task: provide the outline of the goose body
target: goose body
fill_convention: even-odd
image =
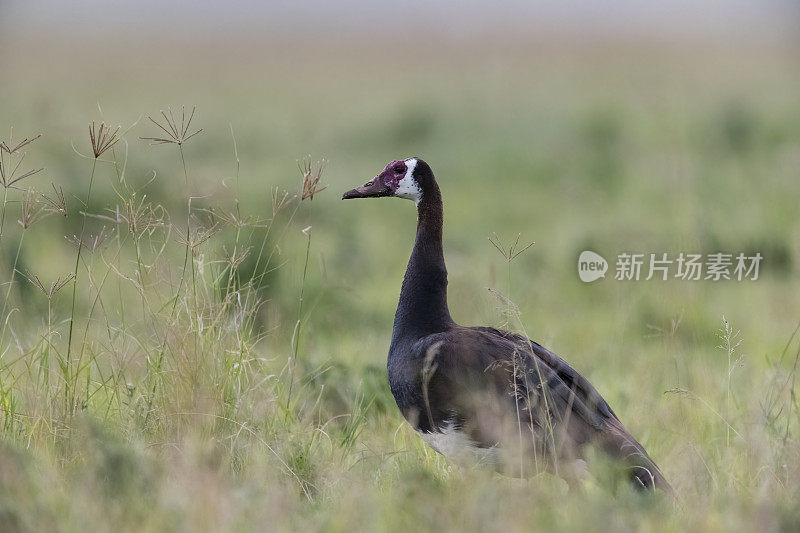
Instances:
[[[660,488],[671,493],[669,484],[641,445],[630,435],[611,408],[590,382],[554,353],[519,334],[488,327],[464,327],[452,321],[447,302],[447,273],[442,246],[443,208],[440,190],[430,167],[419,158],[392,161],[379,175],[364,185],[345,193],[342,199],[393,196],[414,200],[419,211],[416,238],[402,286],[388,356],[388,375],[391,391],[403,416],[429,445],[456,463],[483,464],[514,475],[528,475],[535,470],[550,470],[570,479],[574,464],[586,464],[583,460],[590,445],[619,460],[631,482],[639,488]]]

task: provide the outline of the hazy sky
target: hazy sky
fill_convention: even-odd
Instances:
[[[240,30],[308,28],[330,31],[352,28],[399,38],[405,33],[435,29],[456,36],[468,36],[477,31],[490,31],[495,28],[510,28],[517,31],[542,31],[580,34],[586,32],[604,34],[626,33],[663,34],[670,36],[728,33],[753,34],[778,31],[793,32],[800,29],[800,0],[679,0],[659,1],[637,0],[507,0],[491,2],[484,0],[393,1],[345,0],[332,1],[246,0],[219,1],[119,0],[0,0],[0,18],[3,28],[31,31],[57,29],[61,31],[79,30],[98,25],[120,32],[167,26],[177,33],[189,27],[217,28],[222,32]]]

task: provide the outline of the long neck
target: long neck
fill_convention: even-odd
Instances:
[[[403,282],[394,324],[393,342],[402,339],[415,339],[427,334],[444,331],[454,324],[447,307],[447,274],[442,245],[443,209],[440,191],[434,182],[432,190],[424,192],[421,200],[418,204],[418,223],[415,243]]]

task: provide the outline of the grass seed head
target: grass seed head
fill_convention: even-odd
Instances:
[[[28,229],[37,221],[48,214],[39,202],[38,196],[34,188],[24,190],[21,206],[21,215],[17,222],[22,226],[23,229]]]
[[[273,219],[290,203],[293,197],[290,197],[289,191],[280,191],[276,186],[272,191],[272,215]]]
[[[42,134],[38,134],[30,138],[26,138],[19,142],[15,145],[13,141],[13,127],[11,130],[10,136],[8,141],[0,141],[0,150],[4,151],[10,155],[13,154],[18,153],[26,146],[40,138]]]
[[[159,204],[154,205],[148,199],[146,195],[137,200],[135,194],[125,200],[122,213],[117,206],[116,219],[121,222],[127,222],[128,226],[129,232],[139,238],[148,235],[152,235],[156,230],[168,226],[170,222],[169,214],[165,208]]]
[[[325,158],[320,160],[314,165],[310,155],[297,163],[303,176],[301,201],[308,199],[313,200],[314,195],[327,188],[327,186],[318,187],[326,162]]]
[[[12,129],[8,141],[0,141],[0,182],[4,188],[10,188],[21,181],[42,171],[42,168],[26,171],[21,170],[22,164],[27,153],[21,150],[42,136],[40,134],[23,140],[15,144],[13,138],[13,128]]]
[[[176,239],[181,245],[188,246],[194,253],[196,249],[222,230],[221,224],[212,217],[207,217],[205,221],[196,217],[192,217],[195,223],[188,233],[188,237],[180,234],[176,235]]]
[[[265,220],[260,217],[252,215],[241,215],[232,211],[226,211],[212,207],[198,210],[207,213],[209,221],[214,224],[218,222],[228,227],[243,228],[247,227],[254,228],[262,228],[267,227]]]
[[[529,244],[520,245],[521,234],[518,234],[514,242],[510,244],[507,248],[503,245],[497,233],[493,233],[489,238],[489,242],[498,250],[507,262],[511,262],[524,252],[530,248],[535,244],[532,240]]]
[[[64,278],[59,277],[47,287],[43,283],[38,276],[31,273],[27,274],[17,271],[41,292],[49,301],[63,288],[70,282],[71,282],[74,276],[70,274]]]
[[[76,235],[68,236],[64,237],[71,243],[88,251],[88,252],[93,253],[102,247],[108,239],[108,238],[112,236],[113,231],[107,231],[107,228],[104,226],[99,233],[83,237]]]
[[[93,121],[89,126],[89,135],[94,157],[96,159],[98,158],[115,144],[119,141],[119,133],[122,126],[117,126],[116,130],[112,130],[102,122],[98,125]]]
[[[225,260],[231,269],[232,270],[237,270],[239,267],[249,256],[252,250],[252,246],[247,247],[229,252],[227,247],[222,246],[225,254]]]
[[[48,212],[52,213],[56,213],[64,217],[68,216],[67,205],[63,191],[63,189],[59,186],[58,188],[55,184],[51,184],[54,191],[54,197],[50,197],[42,193],[41,198],[44,203],[43,209]]]
[[[181,106],[180,116],[178,118],[169,107],[166,112],[162,110],[160,114],[163,119],[163,123],[149,115],[148,118],[151,122],[164,132],[165,136],[157,137],[140,137],[140,139],[151,141],[152,144],[175,144],[180,146],[194,136],[202,132],[202,128],[190,133],[189,132],[196,109],[194,105],[187,119],[185,111],[185,106]]]

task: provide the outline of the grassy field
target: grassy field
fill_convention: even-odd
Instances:
[[[94,54],[91,45],[52,41],[3,55],[0,118],[4,170],[9,177],[24,152],[17,174],[45,168],[2,191],[0,382],[0,530],[53,530],[446,530],[796,530],[800,522],[800,409],[797,403],[799,223],[800,76],[792,50],[711,51],[614,48],[550,49],[523,43],[438,51],[311,46],[307,43],[173,50],[119,43]],[[653,457],[678,492],[679,504],[590,481],[577,493],[547,473],[522,481],[455,467],[423,445],[402,419],[388,390],[385,361],[399,288],[414,236],[415,217],[410,203],[390,200],[341,203],[341,192],[368,180],[390,160],[415,155],[431,163],[444,193],[451,313],[460,324],[505,325],[504,304],[487,287],[512,298],[527,333],[560,354],[591,380]],[[764,257],[758,281],[578,281],[575,261],[585,248],[611,259],[621,252],[760,252]],[[157,144],[140,138],[164,137],[162,109],[179,113],[195,111],[184,143]],[[503,243],[536,241],[509,265],[488,241],[495,232]],[[119,139],[95,159],[87,128],[91,122]],[[302,201],[304,160],[312,166],[306,185],[321,171],[320,191]],[[17,141],[42,136],[16,152]]]

